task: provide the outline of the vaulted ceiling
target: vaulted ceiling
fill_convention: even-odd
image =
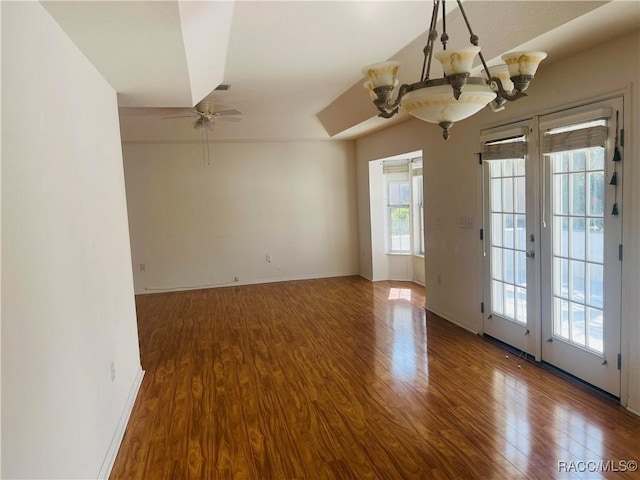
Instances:
[[[191,128],[191,118],[161,119],[183,112],[175,108],[190,108],[205,97],[215,101],[220,109],[237,109],[243,113],[241,123],[219,122],[209,138],[213,140],[282,140],[354,138],[388,125],[390,121],[379,119],[363,87],[362,66],[392,58],[401,61],[401,82],[417,81],[432,5],[431,1],[222,1],[169,1],[142,2],[98,1],[66,1],[42,2],[49,12],[118,93],[123,141],[198,140],[201,133]],[[612,38],[640,28],[640,3],[633,1],[465,1],[465,9],[487,59],[496,59],[503,53],[523,47],[548,51],[549,56],[541,67]],[[447,28],[454,46],[468,43],[468,34],[454,1],[448,1]],[[222,83],[231,85],[228,91],[214,91]],[[406,119],[401,115],[391,122]]]

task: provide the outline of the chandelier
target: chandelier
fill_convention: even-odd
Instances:
[[[420,81],[399,86],[396,100],[392,98],[398,84],[397,76],[399,62],[389,61],[375,64],[362,69],[368,78],[364,85],[378,110],[380,117],[389,118],[396,114],[400,106],[410,114],[421,120],[438,124],[443,130],[443,138],[448,140],[452,124],[473,115],[489,104],[493,111],[503,110],[506,101],[514,101],[526,96],[525,92],[534,76],[540,62],[548,55],[544,52],[537,51],[508,53],[502,56],[503,64],[488,68],[479,46],[479,37],[474,34],[461,2],[457,2],[470,36],[470,46],[455,50],[446,50],[449,37],[446,31],[445,0],[434,0],[428,39],[425,48]],[[430,73],[434,49],[438,36],[436,28],[441,3],[443,32],[440,36],[443,50],[434,54],[441,64],[444,72],[444,78],[430,79]],[[480,58],[483,68],[483,76],[471,76],[470,72],[476,56]]]

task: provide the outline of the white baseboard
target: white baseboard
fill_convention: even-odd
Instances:
[[[294,275],[278,277],[271,277],[251,279],[247,281],[229,281],[224,283],[210,284],[200,284],[189,286],[161,287],[147,287],[142,290],[136,290],[134,295],[140,295],[177,292],[218,288],[229,287],[286,282],[340,277],[355,276],[360,275],[355,272],[328,272],[330,273],[316,274]]]
[[[97,478],[100,479],[108,480],[116,458],[119,449],[124,436],[125,431],[137,397],[145,372],[140,368],[134,380],[115,432],[104,459]]]
[[[456,319],[451,315],[445,314],[435,310],[429,307],[425,306],[425,309],[454,324],[474,334],[474,335],[478,335],[480,333],[476,330],[475,330],[468,325]]]
[[[640,416],[640,411],[637,410],[631,407],[626,406],[628,407],[625,408],[632,413],[636,415]]]

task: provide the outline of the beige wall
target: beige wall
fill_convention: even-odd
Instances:
[[[137,293],[149,293],[161,289],[181,289],[199,286],[219,286],[358,274],[356,197],[352,186],[355,182],[354,142],[299,142],[277,143],[256,142],[252,143],[214,143],[210,145],[211,165],[204,165],[202,147],[199,143],[169,144],[125,144],[123,148],[132,245],[135,287]]]
[[[454,126],[449,142],[442,141],[439,128],[413,119],[356,141],[361,274],[370,277],[372,266],[369,214],[368,161],[413,150],[423,149],[426,238],[425,264],[427,295],[427,308],[472,331],[482,331],[482,319],[479,308],[482,297],[481,244],[478,231],[481,217],[480,173],[476,155],[480,147],[479,137],[481,129],[514,121],[576,105],[617,93],[625,93],[626,159],[640,158],[638,131],[640,70],[639,35],[635,32],[557,63],[551,58],[543,65],[530,89],[530,97],[507,106],[507,111],[495,114],[487,110]],[[625,162],[624,221],[625,260],[623,266],[623,400],[632,409],[640,413],[640,215],[640,170],[630,161]],[[460,216],[473,217],[474,229],[459,228]]]
[[[142,373],[140,368],[116,94],[46,12],[39,2],[2,2],[2,293],[2,478],[105,478],[112,464]],[[116,379],[111,379],[111,364],[115,367]]]

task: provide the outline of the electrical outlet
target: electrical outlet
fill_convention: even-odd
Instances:
[[[238,276],[237,276],[235,277],[234,278],[234,282],[239,282],[239,280],[240,280]]]
[[[110,367],[111,377],[111,381],[114,382],[116,377],[115,363],[113,362],[111,362]]]
[[[145,272],[146,270],[146,264],[142,263],[140,265],[140,271]]]
[[[271,263],[271,258],[270,254],[267,253],[266,256],[266,262]]]

